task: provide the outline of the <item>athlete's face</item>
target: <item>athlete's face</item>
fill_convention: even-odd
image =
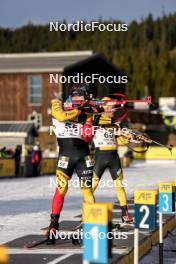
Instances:
[[[104,111],[107,117],[108,117],[112,118],[113,116],[113,111],[112,113],[113,106],[111,105],[107,105],[105,106],[104,107]]]

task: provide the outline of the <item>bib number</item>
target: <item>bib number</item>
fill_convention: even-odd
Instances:
[[[92,161],[91,157],[87,156],[89,157],[86,157],[86,165],[89,169],[89,167],[93,167],[94,163],[93,165],[93,159]]]
[[[58,167],[60,168],[67,169],[68,165],[68,161],[69,161],[67,157],[60,157],[59,161],[58,162]]]

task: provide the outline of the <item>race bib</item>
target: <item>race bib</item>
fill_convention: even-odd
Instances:
[[[85,159],[86,161],[86,165],[89,169],[89,167],[93,167],[94,164],[92,159],[91,156],[87,156]]]
[[[108,130],[104,128],[101,128],[97,130],[93,140],[94,140],[95,147],[116,147],[116,143],[115,136],[112,130]]]
[[[58,167],[61,168],[67,169],[69,161],[69,158],[67,157],[62,156],[61,158],[60,156],[58,163]]]

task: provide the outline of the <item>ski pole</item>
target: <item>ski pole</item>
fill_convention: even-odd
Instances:
[[[152,142],[160,146],[162,146],[166,148],[172,153],[172,151],[173,145],[171,144],[168,146],[165,145],[158,142],[154,140],[152,140]]]

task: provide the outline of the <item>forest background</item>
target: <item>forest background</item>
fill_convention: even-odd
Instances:
[[[96,52],[104,54],[108,60],[109,60],[128,75],[130,81],[127,85],[127,96],[134,98],[140,98],[145,95],[151,95],[155,99],[162,97],[176,96],[176,12],[175,14],[165,15],[161,18],[154,20],[151,14],[145,19],[139,22],[133,21],[128,25],[128,31],[124,32],[109,32],[107,31],[101,32],[97,30],[93,32],[72,32],[60,32],[50,31],[49,24],[45,25],[34,25],[30,23],[22,27],[14,29],[0,27],[0,53],[9,53],[65,51],[86,50],[92,50]],[[103,23],[123,23],[122,21],[112,20],[106,21],[98,20]],[[67,21],[60,21],[60,23],[67,23]]]

